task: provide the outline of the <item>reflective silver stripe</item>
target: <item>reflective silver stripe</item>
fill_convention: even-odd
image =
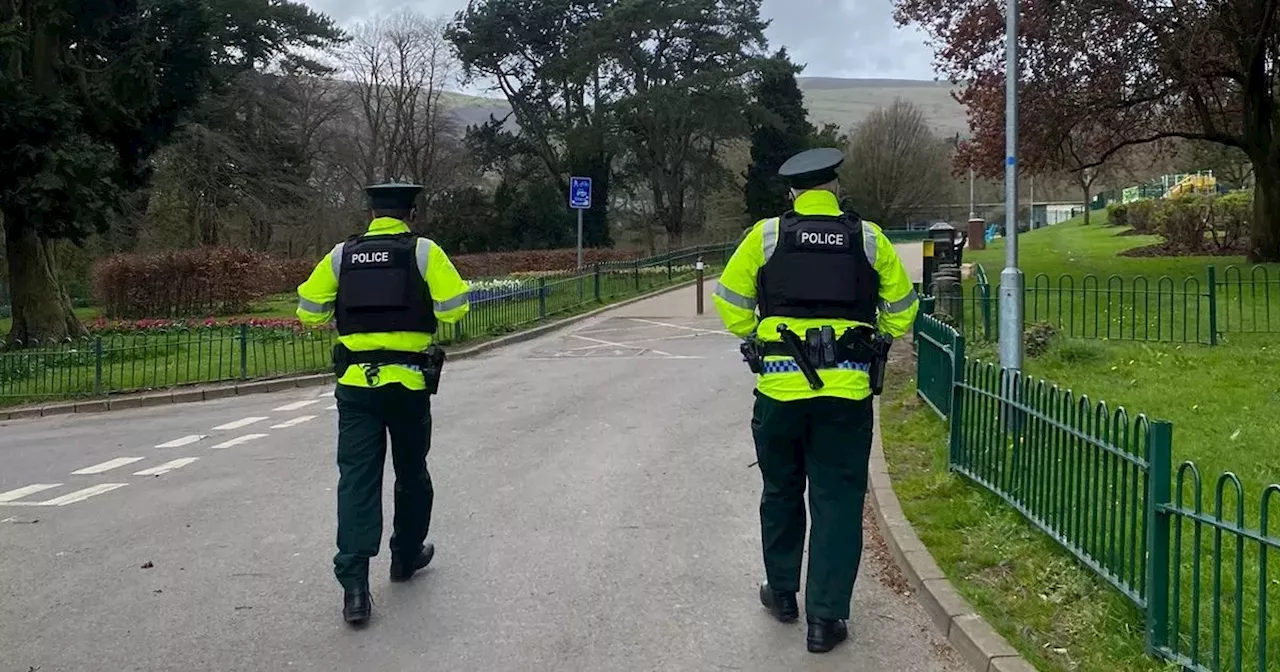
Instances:
[[[469,297],[469,293],[465,292],[453,298],[442,302],[434,302],[434,308],[436,312],[444,312],[460,308],[468,304]]]
[[[762,237],[763,243],[763,255],[766,262],[770,259],[776,248],[778,240],[778,234],[779,218],[773,218],[766,221],[763,225]]]
[[[878,250],[877,237],[875,231],[868,227],[864,227],[864,249],[866,257],[874,268],[876,262]]]
[[[754,310],[757,304],[755,300],[740,294],[726,287],[722,284],[718,284],[714,292],[714,294],[734,306],[749,310]]]
[[[913,287],[906,296],[896,301],[890,302],[882,302],[882,308],[885,312],[892,313],[897,313],[907,310],[917,299],[917,294]]]
[[[339,278],[342,264],[342,259],[344,243],[340,242],[335,246],[331,252],[331,267],[335,280]]]
[[[429,238],[417,238],[416,251],[416,260],[419,273],[425,280],[426,276],[428,258],[432,242]]]
[[[313,313],[324,313],[330,311],[333,307],[332,303],[321,304],[313,302],[304,298],[300,298],[298,304],[300,309]]]

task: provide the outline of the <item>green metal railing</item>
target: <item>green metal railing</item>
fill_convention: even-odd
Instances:
[[[1083,275],[1079,277],[1066,274],[1053,278],[1041,273],[1028,278],[1024,290],[1024,324],[1050,323],[1066,336],[1076,338],[1158,342],[1196,343],[1217,345],[1223,334],[1280,333],[1280,270],[1260,265],[1245,269],[1227,265],[1220,274],[1215,266],[1207,267],[1205,277],[1160,278]],[[982,266],[976,264],[974,282],[962,290],[964,295],[940,297],[940,308],[953,315],[967,338],[998,341],[998,285],[991,285]]]
[[[230,326],[186,326],[121,333],[106,333],[86,339],[49,344],[0,344],[0,404],[11,405],[56,398],[73,398],[166,388],[190,384],[213,383],[328,371],[331,366],[331,350],[337,339],[333,329],[308,329],[291,320],[257,320]],[[630,262],[600,263],[585,271],[544,274],[524,280],[511,291],[473,291],[470,311],[458,324],[442,324],[436,341],[446,346],[511,332],[548,319],[695,279],[695,264],[701,258],[709,275],[723,267],[735,246],[731,244],[693,247]]]
[[[1280,572],[1272,569],[1280,556],[1280,538],[1270,529],[1272,508],[1280,509],[1280,483],[1267,486],[1252,508],[1240,478],[1229,471],[1218,478],[1208,507],[1199,471],[1193,462],[1185,462],[1173,473],[1173,424],[1137,416],[1042,381],[1034,381],[964,357],[965,335],[932,314],[934,297],[924,298],[916,325],[918,395],[948,422],[950,434],[949,468],[996,494],[1145,612],[1148,653],[1199,672],[1260,672],[1280,669],[1280,615],[1268,608],[1280,597]],[[1256,528],[1247,523],[1256,515]]]

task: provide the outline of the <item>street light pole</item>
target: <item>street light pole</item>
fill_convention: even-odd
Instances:
[[[1001,275],[999,341],[1001,368],[1011,373],[1021,371],[1023,363],[1022,330],[1023,323],[1024,279],[1023,272],[1018,266],[1018,224],[1019,204],[1018,197],[1017,128],[1018,60],[1017,43],[1018,9],[1017,0],[1006,0],[1006,162],[1005,183],[1006,263]]]

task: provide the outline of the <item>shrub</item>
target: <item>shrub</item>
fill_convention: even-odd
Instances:
[[[1156,231],[1166,239],[1166,244],[1169,251],[1180,254],[1192,254],[1203,252],[1205,248],[1206,236],[1213,218],[1213,199],[1199,194],[1188,194],[1171,199],[1162,200],[1156,211]]]
[[[1247,242],[1253,215],[1253,192],[1249,190],[1239,190],[1227,193],[1216,199],[1214,206],[1214,225],[1211,232],[1215,245],[1222,251],[1243,251]]]
[[[1122,203],[1112,203],[1107,206],[1108,220],[1110,224],[1114,226],[1125,227],[1129,226],[1128,217],[1129,211],[1128,204]]]
[[[104,315],[115,318],[143,318],[224,315],[246,311],[253,302],[269,295],[291,290],[296,284],[292,275],[302,266],[301,262],[284,262],[264,254],[237,248],[206,247],[149,254],[118,254],[99,261],[94,268],[94,297],[102,307]]]
[[[1025,336],[1025,354],[1029,357],[1038,357],[1048,350],[1058,332],[1057,328],[1049,323],[1035,323],[1026,327]]]
[[[1150,199],[1143,199],[1126,204],[1126,221],[1137,233],[1150,234],[1155,233],[1156,221],[1155,213],[1156,207],[1156,202]]]

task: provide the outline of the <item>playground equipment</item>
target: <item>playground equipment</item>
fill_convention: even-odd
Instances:
[[[1192,193],[1214,193],[1217,189],[1216,179],[1210,171],[1202,171],[1194,174],[1180,175],[1173,175],[1172,184],[1166,186],[1164,198],[1173,198]],[[1171,176],[1165,176],[1166,180]]]

